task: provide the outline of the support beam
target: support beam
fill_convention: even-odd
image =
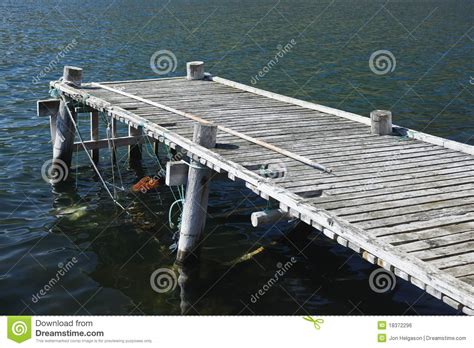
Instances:
[[[69,115],[69,111],[75,120],[76,114],[74,108],[70,105],[61,100],[60,103],[56,121],[56,134],[54,138],[53,155],[53,161],[62,166],[70,167],[71,163],[74,144],[75,130],[73,123]],[[80,87],[82,79],[82,69],[80,68],[65,65],[63,75],[63,83],[73,85],[76,87]]]
[[[209,189],[209,183],[211,176],[211,170],[200,162],[195,160],[191,160],[189,168],[185,202],[183,211],[176,264],[182,264],[198,259],[198,245],[204,229],[207,212]],[[214,148],[216,143],[217,129],[215,125],[197,123],[194,128],[193,142],[205,148]]]
[[[130,145],[128,151],[128,156],[130,165],[134,165],[140,162],[142,157],[141,155],[142,153],[142,146],[138,144],[134,144],[136,145]],[[128,132],[129,136],[141,136],[143,135],[141,125],[136,128],[131,125],[129,125]]]
[[[276,209],[274,210],[262,211],[251,213],[251,222],[253,227],[258,227],[264,224],[273,224],[277,223],[282,220],[290,220],[292,217],[286,212],[280,209]]]
[[[140,144],[144,144],[146,141],[145,137],[141,136],[126,136],[122,137],[112,138],[115,148],[122,146],[131,146]],[[83,142],[87,150],[91,150],[107,148],[109,147],[108,139],[101,139],[97,140],[88,140]],[[84,149],[80,142],[74,142],[73,152],[81,151]],[[149,138],[150,143],[157,140]]]
[[[54,145],[56,136],[56,129],[57,115],[59,111],[60,103],[60,99],[50,99],[46,100],[37,100],[37,116],[40,117],[49,116],[50,124],[51,143]]]
[[[372,134],[379,135],[388,135],[392,134],[392,114],[390,111],[382,110],[375,110],[370,113],[371,123],[371,130]]]
[[[95,141],[99,140],[99,113],[97,110],[93,110],[90,114],[90,133],[91,141]],[[97,164],[99,160],[99,150],[98,148],[90,151],[91,156],[95,164],[96,163]]]
[[[46,100],[38,100],[37,103],[37,116],[40,117],[49,116],[54,115],[58,113],[60,104],[60,100],[58,99],[48,99]]]

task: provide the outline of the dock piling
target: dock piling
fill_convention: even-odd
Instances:
[[[141,161],[141,156],[142,148],[140,144],[132,144],[134,145],[129,145],[128,150],[128,156],[130,165],[133,166]],[[131,125],[129,125],[128,131],[128,135],[131,136],[139,136],[143,135],[142,129],[141,125],[136,128]]]
[[[209,184],[211,176],[211,170],[200,162],[195,160],[191,160],[189,168],[185,200],[183,211],[182,218],[176,263],[180,265],[197,258],[197,249],[205,224],[207,210],[209,191]],[[199,145],[208,148],[214,148],[216,143],[217,129],[216,125],[197,123],[194,128],[193,141]]]
[[[371,130],[372,134],[379,135],[388,135],[392,134],[392,112],[385,110],[375,110],[370,113],[371,123]]]
[[[74,125],[69,115],[69,111],[75,120],[76,114],[74,107],[66,105],[68,104],[61,98],[58,114],[56,118],[56,134],[54,138],[53,155],[53,162],[57,162],[60,166],[62,161],[69,169],[71,163],[74,144],[75,130]],[[80,68],[65,65],[62,79],[63,83],[75,86],[76,87],[80,87],[82,80],[82,69]]]
[[[90,132],[91,140],[96,141],[100,140],[99,139],[99,113],[97,110],[93,110],[90,114]],[[91,158],[92,156],[93,162],[97,164],[99,160],[99,150],[98,148],[96,149],[90,150]]]

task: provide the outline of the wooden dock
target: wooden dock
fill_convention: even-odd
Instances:
[[[69,99],[86,104],[92,113],[105,112],[116,120],[128,124],[131,130],[128,137],[116,138],[120,145],[139,144],[143,137],[168,144],[172,148],[186,150],[192,162],[213,171],[226,174],[232,180],[241,180],[260,197],[278,202],[281,209],[269,217],[266,212],[253,216],[253,224],[287,216],[294,217],[324,232],[326,236],[357,252],[366,260],[390,271],[464,313],[473,315],[474,309],[474,147],[393,125],[393,132],[386,135],[376,122],[390,122],[385,113],[376,113],[370,118],[268,92],[221,78],[198,73],[197,79],[175,78],[77,84],[66,81],[54,81],[50,85]],[[212,127],[217,133],[215,141],[205,144],[196,140],[195,123]],[[54,132],[59,105],[39,102],[39,114],[52,116]],[[91,150],[107,146],[107,141],[93,136],[81,145],[76,142],[75,151],[81,146]],[[207,198],[201,204],[207,205]]]

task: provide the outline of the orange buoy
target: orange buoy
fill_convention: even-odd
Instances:
[[[145,193],[150,190],[159,186],[159,179],[155,179],[148,176],[145,176],[132,186],[132,191],[135,192],[140,192]]]

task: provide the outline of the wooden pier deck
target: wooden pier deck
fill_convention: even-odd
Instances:
[[[144,135],[188,151],[190,157],[217,172],[226,173],[231,180],[240,179],[258,195],[278,202],[283,211],[323,231],[325,235],[354,250],[367,260],[391,271],[448,304],[472,316],[474,311],[474,147],[395,126],[393,135],[372,135],[370,118],[279,95],[217,77],[206,80],[188,80],[184,77],[115,82],[83,83],[80,88],[54,81],[52,86],[71,99],[83,102],[93,109],[106,112],[116,119],[143,131]],[[193,126],[196,122],[193,116],[321,164],[332,171],[325,172],[279,152],[219,129],[217,133],[217,145],[210,149],[193,143]],[[260,168],[269,166],[280,169],[285,175],[264,175]],[[100,147],[90,141],[89,148]]]

